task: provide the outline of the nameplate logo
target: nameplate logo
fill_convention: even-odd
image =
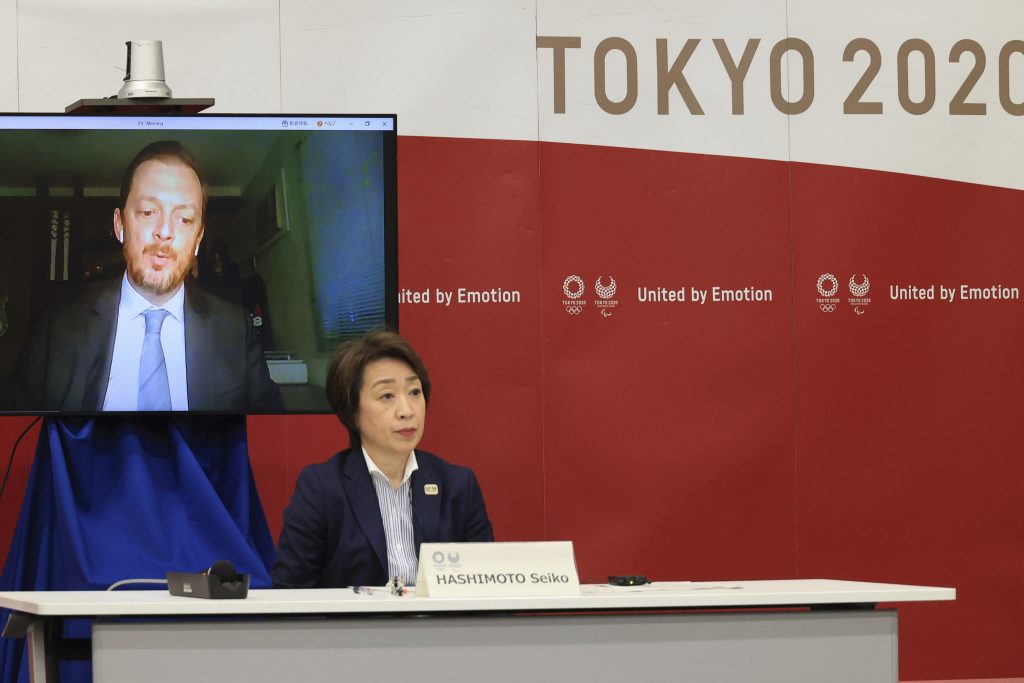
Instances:
[[[580,596],[580,590],[572,543],[568,541],[546,542],[470,543],[422,543],[420,549],[419,566],[415,594],[419,596],[442,597],[497,597]]]

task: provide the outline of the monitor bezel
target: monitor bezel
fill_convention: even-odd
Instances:
[[[383,135],[384,189],[384,312],[385,328],[395,332],[399,332],[398,277],[398,117],[396,113],[290,113],[164,112],[149,114],[136,111],[112,111],[103,113],[17,112],[0,112],[0,119],[19,117],[36,117],[68,120],[95,119],[133,119],[144,120],[169,119],[220,119],[230,118],[263,119],[366,119],[385,118],[391,120],[391,127],[379,132]],[[194,410],[174,411],[122,411],[0,410],[0,417],[15,416],[118,418],[135,418],[144,419],[165,417],[172,418],[262,415],[272,416],[307,415],[335,415],[328,407],[322,410],[288,410],[281,412],[254,412]],[[29,128],[9,129],[5,130],[40,130]]]

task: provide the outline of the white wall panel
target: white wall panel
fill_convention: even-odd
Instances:
[[[702,0],[635,2],[616,0],[445,0],[426,3],[409,0],[382,3],[318,0],[182,0],[176,3],[118,0],[0,0],[0,109],[57,112],[76,99],[114,95],[123,78],[126,39],[163,39],[168,81],[178,97],[217,97],[216,111],[395,111],[403,134],[506,139],[530,139],[802,161],[878,169],[1020,188],[1024,187],[1017,151],[1024,145],[1023,117],[1007,112],[1000,102],[1000,50],[1011,40],[1023,40],[1024,6],[1017,0],[991,0],[973,5],[956,0],[867,0],[857,3],[810,0]],[[807,111],[787,117],[771,99],[771,48],[787,36],[805,41],[814,54],[814,99]],[[910,38],[923,39],[935,54],[935,103],[925,114],[910,114],[900,105],[897,72],[899,47]],[[683,73],[704,113],[692,114],[675,88],[668,92],[668,111],[659,111],[657,40],[663,39],[671,63],[691,38],[699,41]],[[844,62],[843,49],[853,38],[868,38],[880,47],[880,69],[862,99],[883,102],[883,114],[844,114],[844,103],[867,66],[866,54]],[[985,115],[952,115],[948,105],[975,62],[970,54],[952,64],[949,48],[962,38],[976,40],[986,56],[985,68],[966,101],[986,105]],[[617,102],[626,94],[626,57],[614,49],[603,60],[605,77],[597,79],[594,52],[607,37],[625,40],[636,54],[636,103],[623,113],[610,113],[599,105],[596,89]],[[736,60],[750,39],[760,41],[743,84],[744,113],[734,113],[731,83],[713,40],[722,38]],[[577,37],[580,47],[565,50],[565,113],[554,112],[554,50],[536,47],[537,35]],[[1003,71],[1012,102],[1024,104],[1024,54],[1013,54]],[[791,54],[781,62],[781,90],[794,100],[802,62]],[[908,94],[919,101],[927,77],[919,53],[908,59]]]
[[[16,111],[18,107],[18,81],[17,48],[18,31],[17,20],[17,0],[0,0],[0,111]]]
[[[407,135],[510,139],[536,139],[535,3],[522,0],[470,0],[365,2],[350,0],[283,0],[281,9],[283,93],[284,110],[299,112],[396,112],[399,116],[399,131]]]
[[[792,35],[802,35],[814,45],[816,57],[816,103],[807,113],[791,118],[793,160],[891,171],[1024,189],[1020,152],[1024,147],[1024,117],[1009,115],[999,102],[999,51],[1010,40],[1024,40],[1024,5],[1018,0],[987,0],[981,4],[947,0],[865,0],[855,3],[825,2],[818,0],[789,0],[789,19]],[[928,113],[912,115],[901,106],[898,89],[898,53],[905,40],[924,39],[935,54],[935,102]],[[862,99],[882,103],[882,114],[844,115],[844,102],[868,66],[868,56],[860,53],[852,63],[843,62],[844,48],[853,38],[868,38],[878,45],[881,57],[880,69]],[[959,63],[950,62],[950,48],[960,39],[973,39],[985,50],[985,69],[966,101],[986,104],[985,115],[950,115],[949,104],[974,65],[974,58],[966,54]],[[917,54],[908,59],[907,93],[918,102],[924,97],[924,60]],[[1024,103],[1024,54],[1010,58],[1012,99]]]
[[[786,117],[773,106],[769,94],[769,55],[772,45],[786,37],[786,8],[784,0],[700,0],[623,3],[619,0],[539,0],[537,35],[579,37],[580,48],[565,51],[565,113],[554,113],[554,50],[538,49],[538,71],[541,136],[543,140],[775,159],[787,159]],[[671,66],[690,38],[700,40],[682,71],[703,114],[692,114],[677,89],[668,91],[667,113],[659,113],[657,40],[665,40],[666,65]],[[609,38],[623,38],[636,53],[636,102],[627,113],[610,114],[599,105],[595,93],[599,87],[609,99],[618,101],[627,97],[626,59],[621,51],[613,51],[604,58],[605,79],[596,76],[595,59],[599,43]],[[724,39],[732,57],[738,63],[750,38],[760,39],[743,84],[743,114],[734,114],[731,83],[713,39]]]
[[[125,41],[141,39],[163,40],[166,77],[175,97],[216,97],[218,112],[280,111],[278,4],[275,0],[177,0],[173,3],[123,0],[19,0],[19,50],[21,81],[21,107],[23,111],[63,111],[65,106],[81,98],[107,97],[117,92],[124,76],[126,54]]]

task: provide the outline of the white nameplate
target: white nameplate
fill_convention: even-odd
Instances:
[[[580,590],[572,543],[568,541],[548,542],[462,543],[423,543],[420,548],[419,565],[415,592],[416,596],[447,597],[580,596]]]

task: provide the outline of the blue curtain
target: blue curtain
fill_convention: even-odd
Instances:
[[[234,563],[239,572],[251,574],[252,588],[269,588],[274,548],[248,460],[244,417],[191,418],[47,419],[40,435],[27,489],[0,583],[0,590],[102,590],[117,581],[129,578],[164,578],[166,571],[199,571],[224,558]],[[23,640],[3,639],[0,662],[3,683],[28,682]],[[91,681],[88,663],[62,663],[61,673],[63,681]],[[67,622],[66,635],[88,637],[88,622]],[[0,616],[6,624],[5,610]]]

